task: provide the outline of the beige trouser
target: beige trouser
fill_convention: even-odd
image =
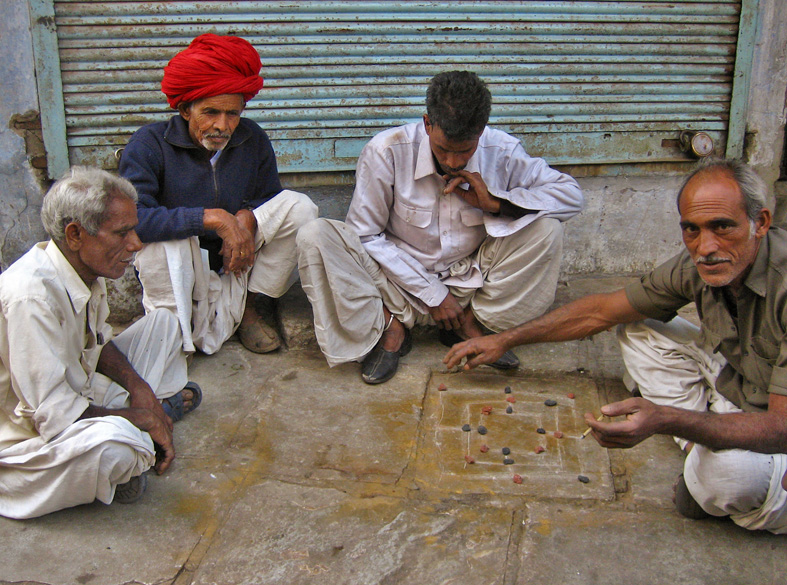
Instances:
[[[384,329],[383,305],[409,329],[414,325],[434,323],[415,298],[387,279],[379,265],[368,255],[355,232],[343,222],[320,218],[304,226],[298,234],[298,263],[302,286],[313,307],[316,338],[330,366],[346,362],[360,360],[372,350],[381,337]],[[474,256],[481,269],[484,279],[483,286],[477,289],[448,287],[463,308],[470,304],[478,321],[490,330],[501,331],[534,318],[544,313],[554,300],[562,252],[562,226],[557,219],[540,219],[511,235],[503,238],[487,237]]]
[[[317,217],[317,208],[306,195],[286,189],[253,211],[258,225],[255,240],[255,262],[250,271],[239,276],[225,273],[218,274],[210,270],[206,251],[200,249],[197,237],[147,244],[136,256],[135,263],[143,289],[143,306],[147,312],[155,308],[165,308],[175,313],[181,323],[184,351],[192,352],[198,349],[207,354],[214,354],[234,332],[240,323],[245,306],[247,290],[276,298],[282,296],[297,279],[296,268],[295,235],[302,225]]]
[[[651,319],[618,327],[618,337],[627,371],[637,385],[642,396],[658,404],[698,411],[710,411],[718,413],[741,412],[739,408],[716,391],[715,381],[726,362],[723,357],[698,344],[699,328],[678,316],[667,324]],[[762,529],[777,533],[787,533],[787,492],[781,486],[781,478],[787,470],[787,454],[771,455],[736,449],[714,451],[696,444],[686,458],[684,465],[684,477],[690,493],[705,511],[715,516],[730,516],[735,523],[749,529]],[[681,447],[685,446],[686,440],[676,438]]]
[[[108,504],[113,500],[116,486],[142,473],[155,463],[154,445],[148,433],[142,431],[120,415],[78,420],[47,443],[40,437],[28,439],[0,452],[0,515],[18,519],[36,517],[58,510],[98,500]],[[180,391],[187,382],[186,356],[183,352],[178,321],[170,311],[159,310],[146,315],[113,340],[135,369],[151,386],[159,399],[166,398]],[[93,374],[88,398],[95,404],[114,409],[129,406],[129,395],[124,389],[102,374]]]

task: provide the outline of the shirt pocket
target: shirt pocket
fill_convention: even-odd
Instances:
[[[460,210],[460,215],[462,222],[465,226],[472,227],[478,226],[484,224],[483,211],[480,209],[472,207],[468,207]]]
[[[779,353],[779,347],[764,338],[756,336],[752,338],[750,345],[742,348],[741,367],[746,378],[756,387],[766,391],[770,383],[773,368]]]
[[[428,227],[432,222],[432,217],[433,213],[431,209],[418,208],[410,206],[397,199],[394,201],[393,212],[404,225],[410,227],[410,226],[423,229]]]

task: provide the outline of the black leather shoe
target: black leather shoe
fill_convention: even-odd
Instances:
[[[412,338],[409,330],[405,328],[405,336],[399,351],[387,351],[379,344],[367,355],[362,362],[362,380],[368,384],[378,384],[383,383],[391,379],[395,374],[398,368],[399,358],[405,356],[412,348]]]
[[[488,365],[491,367],[502,370],[509,370],[518,368],[520,364],[519,358],[510,350],[504,353],[497,361]],[[440,342],[447,347],[451,347],[456,344],[466,341],[452,330],[439,329],[438,332]]]

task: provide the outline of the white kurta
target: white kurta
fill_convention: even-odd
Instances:
[[[99,277],[89,290],[53,242],[37,244],[0,276],[0,515],[17,518],[32,517],[97,499],[109,504],[114,496],[115,486],[146,470],[156,460],[151,437],[123,418],[113,416],[78,420],[90,403],[115,409],[127,405],[128,393],[95,369],[103,346],[112,339],[112,331],[106,322],[108,311],[105,282]],[[187,381],[186,362],[177,321],[169,313],[161,311],[137,322],[113,341],[161,399],[181,390]]]

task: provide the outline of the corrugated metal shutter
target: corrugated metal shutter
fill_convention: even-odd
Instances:
[[[240,35],[256,45],[263,62],[264,90],[247,105],[246,115],[259,123],[272,136],[282,172],[351,170],[362,145],[379,130],[421,118],[427,81],[437,72],[460,68],[473,70],[488,82],[494,98],[491,124],[521,137],[527,150],[557,164],[636,163],[686,160],[675,143],[681,130],[703,130],[712,136],[719,152],[724,152],[729,126],[741,3],[721,0],[619,1],[356,2],[326,1],[82,2],[66,0],[53,2],[70,162],[113,166],[112,154],[140,125],[171,116],[159,87],[163,65],[195,36],[206,32]]]

